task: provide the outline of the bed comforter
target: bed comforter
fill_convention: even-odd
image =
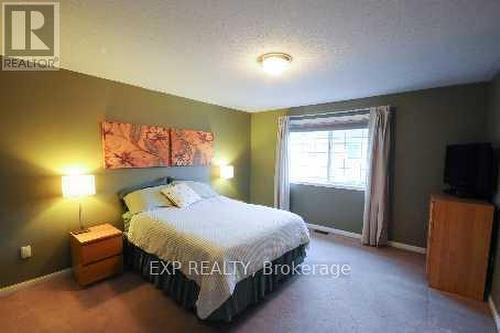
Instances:
[[[218,196],[202,200],[186,208],[177,208],[173,207],[156,209],[132,216],[127,234],[128,240],[148,253],[153,254],[166,261],[178,263],[178,267],[186,277],[195,281],[200,289],[196,306],[197,314],[201,319],[205,319],[231,296],[237,283],[256,272],[264,268],[264,263],[272,261],[287,252],[310,241],[308,230],[302,218],[290,212],[257,205],[248,204],[221,196]]]

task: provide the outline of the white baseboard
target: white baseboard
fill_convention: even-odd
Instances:
[[[495,304],[491,296],[491,294],[488,299],[488,301],[491,312],[496,324],[497,332],[500,332],[500,316],[498,312]]]
[[[9,295],[19,290],[30,286],[35,285],[53,278],[57,276],[66,275],[72,272],[72,268],[67,268],[62,270],[58,271],[42,276],[38,277],[25,281],[5,287],[0,289],[0,297]]]
[[[14,292],[20,289],[37,284],[57,276],[63,275],[71,273],[72,269],[71,268],[68,268],[58,271],[42,276],[22,282],[2,288],[0,290],[0,297],[5,296]],[[334,228],[312,224],[306,224],[309,229],[321,231],[333,234],[347,237],[357,239],[361,239],[361,234],[356,233]],[[419,247],[397,242],[390,241],[389,246],[400,249],[413,252],[420,253],[425,253],[427,249]],[[496,320],[498,327],[498,314],[495,308]],[[490,298],[490,307],[492,303],[493,304]]]
[[[389,241],[388,244],[389,246],[400,249],[418,253],[423,254],[427,253],[426,252],[426,248],[420,247],[415,246],[403,243],[395,242],[393,241]]]
[[[360,239],[361,239],[361,234],[356,233],[334,228],[319,225],[311,224],[306,224],[309,229],[316,230],[343,236],[351,238]]]
[[[350,232],[334,228],[323,226],[312,224],[306,224],[309,229],[321,231],[326,232],[337,235],[358,239],[361,239],[362,235],[358,233]],[[391,241],[387,244],[392,247],[408,251],[424,254],[426,253],[426,248],[419,247],[407,244]]]

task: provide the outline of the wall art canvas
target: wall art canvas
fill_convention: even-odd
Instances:
[[[168,166],[170,165],[170,128],[155,126],[137,125],[126,123],[107,121],[102,122],[102,123],[102,141],[104,154],[105,169],[137,168],[142,168]]]
[[[172,166],[206,166],[210,165],[214,156],[214,133],[202,131],[179,129],[171,129],[172,161]]]

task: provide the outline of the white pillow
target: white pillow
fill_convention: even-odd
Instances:
[[[160,185],[162,186],[150,187],[134,191],[126,195],[123,199],[129,210],[133,214],[135,214],[160,207],[170,207],[174,205],[160,192],[163,188],[168,187],[165,185]]]
[[[193,181],[189,181],[177,180],[179,181],[174,181],[173,184],[178,184],[183,183],[187,185],[194,191],[202,198],[208,198],[213,197],[218,195],[212,188],[211,186],[207,184],[202,182]]]
[[[178,184],[173,184],[166,187],[161,190],[161,194],[162,193],[176,206],[180,208],[186,207],[198,201],[203,199],[193,190],[189,186],[184,183],[176,183]]]

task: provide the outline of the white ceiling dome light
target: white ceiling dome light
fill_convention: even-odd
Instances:
[[[279,53],[273,52],[275,53],[267,53],[258,57],[258,61],[261,65],[264,72],[271,75],[276,76],[280,75],[288,69],[292,60],[291,56],[285,53]]]

